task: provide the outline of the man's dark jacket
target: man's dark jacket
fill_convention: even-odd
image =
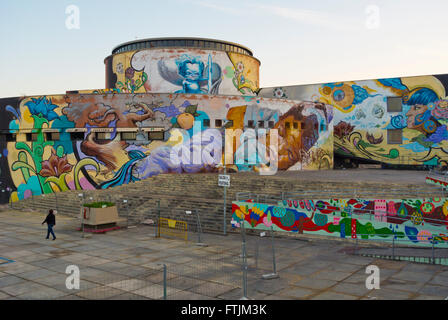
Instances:
[[[46,218],[42,224],[46,223],[50,225],[51,223],[51,225],[55,225],[56,224],[55,219],[55,215],[53,213],[49,213]]]

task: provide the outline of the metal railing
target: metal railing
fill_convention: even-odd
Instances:
[[[382,239],[376,238],[362,239],[362,236],[372,236],[368,234],[358,234],[353,238],[345,238],[348,240],[354,241],[355,243],[354,253],[360,255],[381,258],[396,260],[405,260],[424,263],[448,265],[448,248],[444,247],[442,249],[439,245],[448,243],[448,239],[446,240],[429,236],[417,236],[417,241],[421,243],[426,243],[428,247],[421,247],[417,248],[409,245],[409,239],[405,239],[405,236],[400,237],[394,234],[377,234],[378,237],[382,237]],[[376,246],[362,247],[362,244],[367,244],[370,242],[376,242]],[[440,253],[437,257],[436,253],[437,249]],[[405,244],[402,242],[408,242]],[[380,243],[381,247],[378,246]]]

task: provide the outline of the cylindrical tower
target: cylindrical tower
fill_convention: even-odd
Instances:
[[[260,61],[253,57],[251,50],[241,45],[225,41],[201,38],[151,38],[124,43],[119,45],[112,50],[112,54],[105,59],[106,75],[106,88],[125,93],[142,93],[146,92],[163,93],[177,93],[239,95],[256,95],[259,89],[259,73]]]

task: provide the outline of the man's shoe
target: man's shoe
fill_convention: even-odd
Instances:
[[[54,240],[56,240],[56,238],[51,239]]]
[[[47,236],[45,239],[49,239]]]

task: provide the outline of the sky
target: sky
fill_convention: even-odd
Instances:
[[[448,43],[447,39],[448,21],[448,1],[444,0],[316,0],[312,1],[260,0],[219,1],[195,0],[131,1],[99,0],[0,0],[0,97],[53,94],[64,93],[68,90],[87,89],[100,89],[105,87],[105,73],[104,60],[118,44],[132,40],[156,37],[194,37],[211,38],[235,42],[250,48],[261,62],[260,73],[260,87],[267,87],[393,77],[448,73]],[[68,28],[73,21],[73,11],[65,11],[73,5],[79,9],[79,28]]]

